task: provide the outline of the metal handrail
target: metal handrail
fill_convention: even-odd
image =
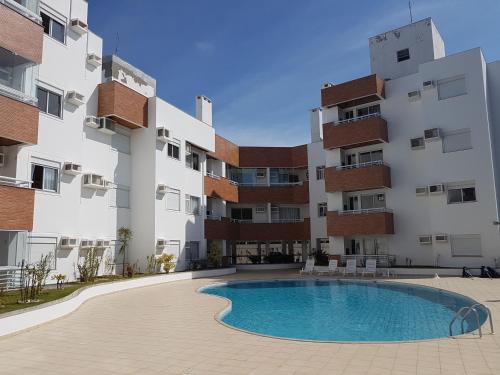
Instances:
[[[384,208],[370,208],[372,209],[368,209],[350,210],[338,211],[339,216],[340,215],[351,215],[365,214],[381,212],[393,213],[392,209]]]
[[[382,117],[380,113],[372,113],[374,114],[370,114],[361,116],[354,117],[349,119],[340,120],[334,123],[335,126],[345,124],[359,121],[370,118],[375,117]]]
[[[336,166],[337,170],[354,169],[366,167],[383,165],[388,166],[388,164],[381,160],[377,160],[375,161],[360,163],[346,165]]]
[[[231,184],[238,186],[239,184],[239,183],[230,179],[226,177],[220,176],[212,172],[207,172],[207,176],[213,178],[213,179],[222,180],[226,180]]]
[[[454,322],[462,315],[461,324],[461,333],[463,334],[465,333],[464,326],[464,322],[468,315],[473,312],[476,317],[477,325],[479,333],[480,339],[482,336],[482,330],[479,318],[479,314],[477,311],[476,307],[483,307],[487,312],[488,317],[490,324],[490,328],[491,334],[495,334],[492,318],[491,311],[488,306],[481,303],[477,303],[470,306],[465,306],[459,309],[451,321],[449,325],[449,336],[452,337],[452,327]]]
[[[28,181],[14,178],[5,176],[0,176],[0,185],[6,185],[10,186],[23,187],[30,188],[32,183],[32,181]]]

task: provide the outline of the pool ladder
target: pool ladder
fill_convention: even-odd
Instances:
[[[449,336],[452,337],[452,327],[454,322],[461,316],[461,333],[464,334],[464,322],[468,315],[472,313],[475,315],[480,338],[482,338],[482,331],[478,312],[476,307],[482,307],[486,310],[490,325],[491,334],[495,334],[492,318],[491,311],[488,306],[480,303],[475,304],[467,307],[460,308],[451,321],[449,325]]]

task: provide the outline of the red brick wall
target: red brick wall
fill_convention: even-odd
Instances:
[[[369,76],[364,77],[336,85],[321,90],[321,98],[322,106],[325,107],[337,105],[365,97],[374,97],[370,100],[377,100],[377,98],[384,98],[385,94],[384,86],[384,82],[374,74]]]
[[[238,202],[238,187],[230,183],[229,180],[223,178],[217,179],[208,176],[204,176],[204,194],[210,197],[222,199],[231,202]]]
[[[24,230],[31,231],[33,227],[34,191],[35,190],[9,186],[0,185],[0,230]]]
[[[0,46],[38,64],[42,63],[43,35],[43,30],[42,26],[32,21],[6,6],[0,3]]]
[[[326,168],[325,173],[325,186],[326,192],[345,192],[374,189],[386,187],[391,189],[391,180],[390,167],[382,165],[359,168],[338,170],[334,167]]]
[[[98,117],[110,117],[120,124],[127,127],[134,129],[148,126],[148,98],[116,81],[109,81],[98,86]]]
[[[339,125],[334,125],[331,123],[327,123],[323,125],[323,143],[325,149],[344,148],[346,149],[356,147],[384,142],[388,142],[388,130],[386,120],[381,117],[373,117],[362,120]]]
[[[239,240],[239,224],[230,221],[226,218],[222,218],[222,220],[205,220],[205,238],[211,240]]]
[[[36,144],[38,136],[39,110],[38,108],[0,95],[0,145],[10,145],[19,143]]]
[[[345,236],[368,235],[375,235],[394,234],[393,214],[388,212],[382,212],[365,214],[347,215],[338,215],[337,211],[330,211],[327,215],[327,234],[330,236]]]
[[[239,166],[239,147],[235,144],[220,136],[216,134],[215,139],[215,153],[208,153],[208,155],[216,159],[221,160],[235,167]]]
[[[260,167],[264,168],[267,167],[276,168],[281,167],[285,168],[300,167],[305,167],[308,165],[307,154],[307,145],[300,145],[302,146],[290,147],[239,147],[239,159],[240,167]]]
[[[309,202],[309,186],[307,181],[303,185],[278,187],[256,186],[247,186],[249,187],[241,186],[239,188],[239,202],[242,203],[269,203],[268,202],[277,204],[282,203],[282,204],[291,203],[304,204]]]

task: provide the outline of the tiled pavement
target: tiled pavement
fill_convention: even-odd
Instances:
[[[500,374],[500,335],[490,335],[488,326],[484,326],[485,334],[481,340],[475,335],[423,342],[384,344],[345,344],[302,342],[267,338],[234,330],[215,321],[214,315],[226,306],[225,300],[195,292],[197,288],[216,280],[295,277],[297,272],[285,271],[273,273],[241,273],[217,279],[202,279],[178,282],[131,290],[100,297],[87,302],[77,311],[65,317],[28,331],[0,339],[0,374],[53,374],[178,374],[185,375],[240,374],[264,375],[297,374],[335,374],[356,375],[449,374],[458,375]],[[397,281],[433,286],[464,294],[489,305],[492,310],[496,328],[500,331],[500,280],[443,278],[439,279],[401,279]]]

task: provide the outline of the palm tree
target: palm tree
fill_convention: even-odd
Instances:
[[[120,240],[121,244],[119,251],[119,254],[122,255],[122,277],[124,277],[125,273],[125,268],[126,252],[128,245],[129,242],[132,238],[132,231],[128,228],[124,227],[120,227],[118,231],[118,239]]]

